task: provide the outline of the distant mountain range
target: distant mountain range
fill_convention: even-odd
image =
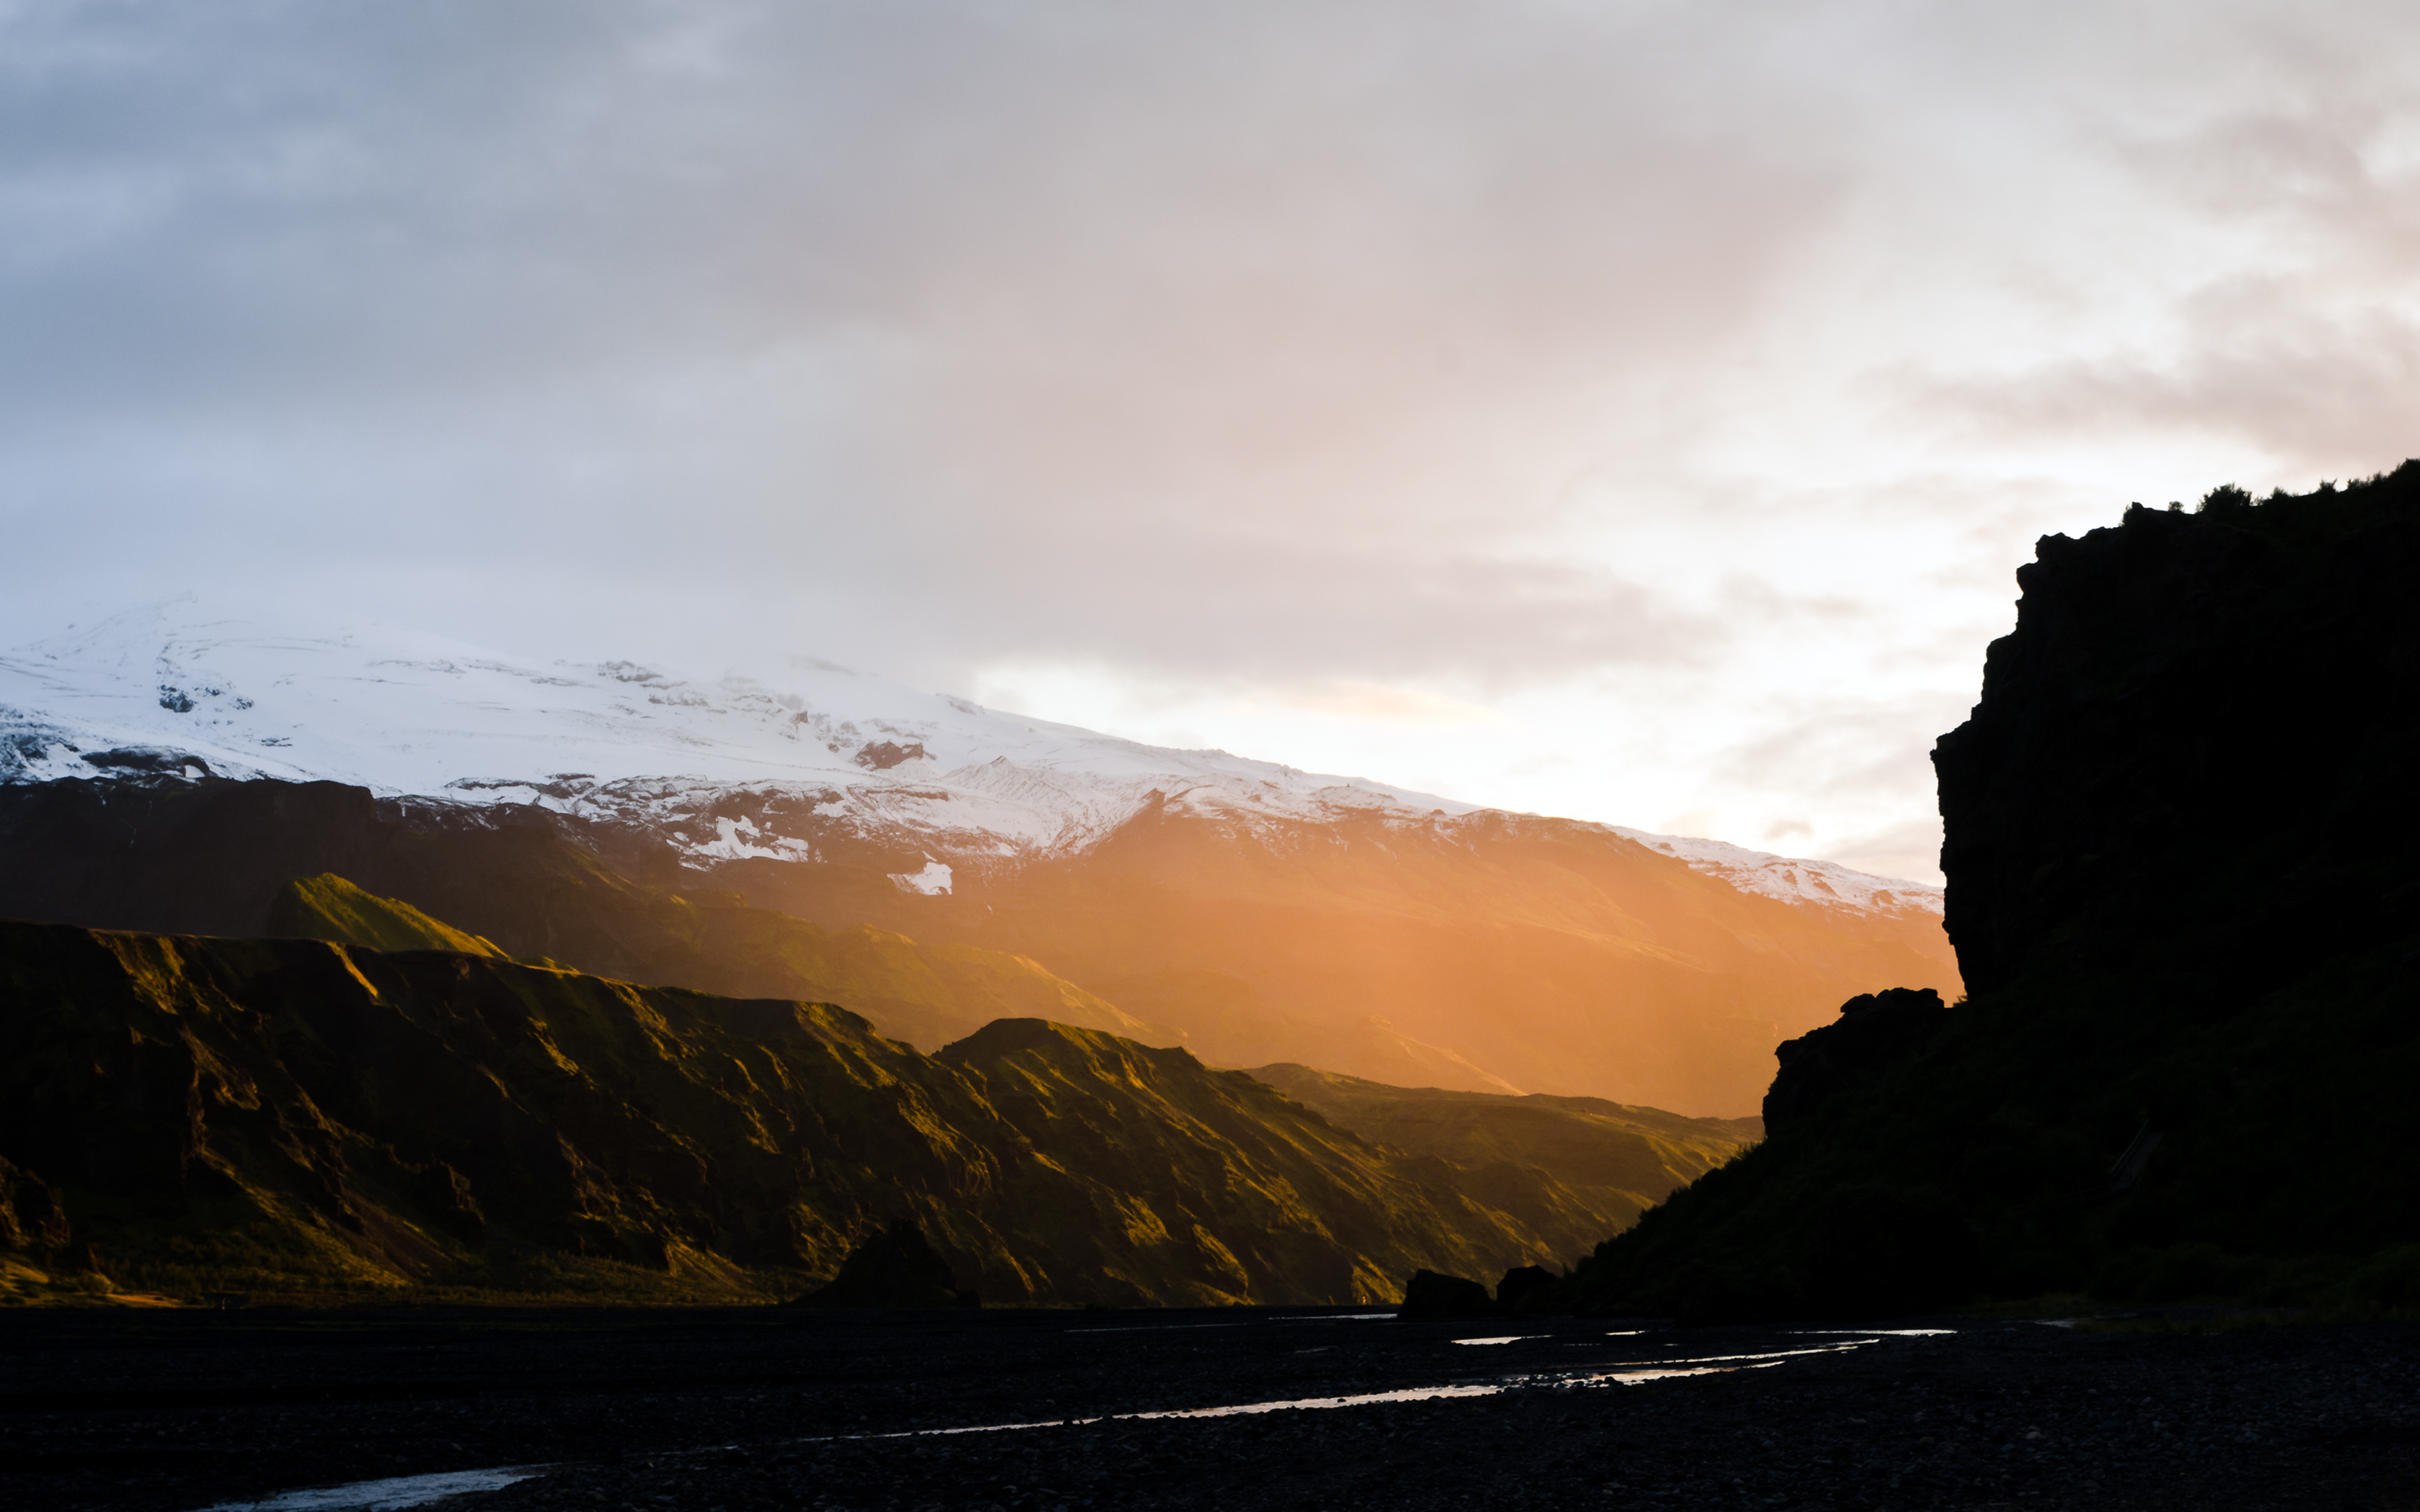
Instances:
[[[375,1295],[726,1301],[782,1299],[833,1273],[854,1242],[905,1217],[922,1223],[955,1273],[993,1304],[1197,1304],[1391,1302],[1413,1269],[1447,1265],[1482,1274],[1579,1252],[1686,1179],[1737,1152],[1757,1131],[1606,1104],[1458,1095],[1452,1121],[1488,1129],[1485,1143],[1409,1150],[1361,1133],[1352,1106],[1326,1118],[1247,1073],[1208,1070],[1189,1054],[1037,1018],[1001,1018],[928,1057],[830,1006],[644,987],[514,961],[490,941],[330,874],[286,887],[271,909],[287,939],[236,940],[0,923],[0,1299],[52,1301],[105,1293],[299,1298]],[[1568,1182],[1544,1168],[1575,1135],[1599,1148]],[[1447,1096],[1384,1088],[1396,1111]]]
[[[1168,750],[995,712],[816,663],[793,664],[778,685],[734,678],[706,685],[625,661],[545,666],[405,633],[287,635],[211,618],[184,601],[131,612],[0,656],[0,913],[99,926],[258,933],[269,895],[290,877],[334,871],[530,951],[544,945],[493,911],[532,908],[428,858],[364,875],[351,856],[381,832],[448,836],[544,827],[622,880],[700,904],[743,903],[839,934],[860,930],[868,958],[912,946],[929,980],[814,984],[926,1050],[996,1015],[994,1000],[936,984],[950,949],[1019,959],[1083,1006],[1058,1017],[1188,1047],[1218,1064],[1294,1061],[1389,1083],[1604,1097],[1714,1116],[1750,1110],[1771,1074],[1771,1045],[1826,1020],[1845,996],[1897,983],[1958,988],[1936,889],[1708,841],[1500,811],[1210,751]],[[551,952],[586,970],[653,972],[644,980],[730,991],[736,973],[695,944],[688,964],[612,946],[596,930],[586,953]],[[235,802],[225,790],[296,793],[329,782],[361,791],[363,804]],[[220,879],[243,871],[240,906]]]

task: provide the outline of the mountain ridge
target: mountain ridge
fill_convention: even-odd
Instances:
[[[12,1200],[4,1246],[50,1274],[190,1299],[220,1291],[282,1296],[587,1296],[601,1300],[775,1300],[833,1273],[854,1243],[903,1217],[920,1222],[950,1262],[991,1303],[1143,1304],[1387,1301],[1419,1266],[1485,1269],[1552,1256],[1551,1242],[1497,1203],[1549,1212],[1571,1206],[1553,1177],[1528,1170],[1478,1185],[1450,1165],[1373,1145],[1242,1072],[1210,1071],[1188,1054],[1035,1019],[1000,1019],[931,1057],[873,1034],[863,1019],[826,1004],[722,998],[455,951],[381,952],[325,940],[234,940],[0,922],[0,1178]]]
[[[1946,940],[1932,918],[1802,908],[1746,893],[1595,825],[1479,812],[1445,835],[1365,815],[1236,827],[1154,806],[1086,853],[966,877],[953,892],[903,890],[877,867],[748,859],[701,870],[649,835],[528,805],[384,798],[344,785],[150,775],[0,784],[0,914],[98,927],[241,935],[262,933],[274,898],[292,879],[332,872],[490,940],[519,958],[557,960],[592,973],[721,993],[835,998],[929,1051],[996,1017],[1028,1014],[1086,1024],[1241,1066],[1288,1059],[1388,1083],[1595,1095],[1700,1116],[1748,1111],[1771,1076],[1771,1046],[1815,1025],[1844,996],[1912,978],[1955,988]]]
[[[1703,841],[1484,809],[1209,751],[1170,751],[985,710],[817,664],[791,668],[796,684],[693,684],[626,662],[535,668],[427,637],[276,637],[213,621],[191,605],[131,613],[0,660],[0,913],[101,927],[257,933],[270,895],[294,878],[332,872],[491,939],[517,956],[706,991],[834,998],[929,1051],[996,1017],[1022,1013],[1090,1025],[1238,1066],[1293,1060],[1387,1083],[1596,1096],[1705,1116],[1749,1112],[1771,1075],[1771,1046],[1819,1023],[1844,997],[1912,980],[1954,995],[1959,984],[1934,890]],[[503,864],[529,879],[523,896],[467,892],[463,878]],[[776,914],[826,932],[813,941]]]

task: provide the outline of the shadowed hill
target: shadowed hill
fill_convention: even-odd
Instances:
[[[1517,1217],[1467,1197],[1447,1169],[1368,1144],[1246,1076],[1095,1031],[1030,1020],[995,1024],[934,1058],[873,1033],[863,1018],[822,1004],[711,997],[459,952],[379,952],[313,940],[213,940],[0,922],[0,1160],[18,1222],[3,1237],[30,1264],[98,1268],[121,1287],[172,1292],[455,1292],[678,1298],[789,1295],[835,1270],[854,1242],[901,1217],[918,1220],[951,1266],[990,1302],[1166,1304],[1389,1300],[1413,1268],[1489,1271],[1546,1253]]]
[[[545,811],[377,799],[365,791],[333,783],[126,780],[0,786],[0,916],[174,933],[335,937],[372,947],[461,948],[411,934],[402,915],[352,918],[323,883],[327,874],[527,961],[553,961],[600,975],[727,995],[835,1001],[867,1016],[881,1032],[932,1050],[1000,1016],[1038,1015],[1169,1044],[1180,1038],[1018,957],[963,945],[925,946],[870,925],[830,929],[744,904],[728,892],[684,892],[672,884],[697,880],[642,850],[615,852],[614,836]]]
[[[1772,1044],[1823,1022],[1843,997],[1903,982],[1956,993],[1959,978],[1938,916],[1915,905],[1871,912],[1795,904],[1747,893],[1598,825],[1497,812],[1403,821],[1364,814],[1322,824],[1270,818],[1248,822],[1175,811],[1149,807],[1094,849],[985,874],[970,866],[947,897],[908,896],[876,874],[758,859],[724,863],[714,875],[759,904],[830,923],[869,918],[923,940],[954,940],[1026,955],[1137,1014],[1185,1031],[1187,1047],[1220,1064],[1304,1063],[1398,1085],[1596,1095],[1708,1116],[1750,1111],[1772,1072]]]
[[[940,1059],[978,1072],[992,1106],[1029,1137],[1080,1162],[1096,1182],[1093,1206],[1082,1211],[1034,1211],[1021,1220],[1054,1230],[1097,1236],[1102,1245],[1091,1262],[1109,1277],[1121,1275],[1120,1245],[1142,1238],[1155,1256],[1194,1255],[1192,1283],[1227,1294],[1241,1295],[1277,1275],[1312,1273],[1326,1295],[1391,1301],[1408,1273],[1388,1262],[1349,1264],[1352,1256],[1402,1256],[1435,1242],[1433,1234],[1484,1233],[1501,1254],[1551,1255],[1547,1242],[1504,1211],[1552,1184],[1543,1172],[1483,1203],[1464,1193],[1459,1172],[1404,1158],[1304,1110],[1247,1072],[1207,1071],[1184,1049],[1156,1050],[1094,1031],[1035,1020],[1005,1020],[941,1051]],[[1130,1204],[1120,1195],[1171,1190],[1220,1194],[1235,1220],[1213,1228],[1206,1210],[1156,1214]],[[1475,1265],[1481,1245],[1464,1244]]]
[[[2041,541],[2012,634],[1992,645],[1980,703],[1937,750],[1951,931],[1975,995],[1946,1013],[1909,995],[1807,1036],[1774,1091],[1790,1108],[1757,1151],[1699,1181],[1600,1251],[1564,1295],[1592,1307],[1723,1315],[1874,1309],[2084,1287],[2116,1297],[2355,1297],[2420,1303],[2420,463],[2369,483],[2260,503],[2221,488],[2195,514],[2130,510],[2119,527]]]

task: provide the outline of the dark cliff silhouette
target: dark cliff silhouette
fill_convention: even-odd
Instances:
[[[1887,993],[1784,1047],[1760,1148],[1693,1184],[1597,1253],[1561,1291],[1566,1304],[1710,1318],[1883,1311],[2071,1288],[2116,1296],[2420,1301],[2420,1116],[2410,1094],[2420,1062],[2420,462],[2388,476],[2260,502],[2222,487],[2196,511],[2129,509],[2118,527],[2042,540],[2025,569],[2017,629],[1990,649],[1979,704],[1936,749],[1951,934],[1971,997],[1947,1011]]]

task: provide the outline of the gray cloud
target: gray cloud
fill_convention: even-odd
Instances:
[[[2383,302],[2341,313],[2317,311],[2291,287],[2263,279],[2205,289],[2180,305],[2187,333],[2179,347],[2155,357],[2138,353],[2061,362],[2003,378],[1926,377],[1909,384],[1923,406],[1956,416],[1967,434],[1998,441],[2025,438],[2122,437],[2180,432],[2252,443],[2269,455],[2274,482],[2304,490],[2324,471],[2339,478],[2385,471],[2420,450],[2420,414],[2411,400],[2420,378],[2420,323],[2397,304]]]
[[[1774,792],[1763,820],[1906,849],[1884,810],[1922,812],[1941,700],[1963,700],[2028,541],[2185,470],[2180,494],[2256,464],[2297,481],[2388,466],[2406,454],[2420,350],[2414,95],[2420,13],[2378,0],[1911,8],[1886,0],[1681,6],[1654,0],[1298,0],[1279,4],[443,0],[404,7],[60,3],[0,9],[0,633],[16,640],[85,610],[190,588],[251,608],[390,617],[540,654],[664,656],[701,669],[743,654],[817,654],[941,687],[1053,660],[1185,687],[1403,685],[1462,697],[1570,687],[1597,732],[1729,720],[1693,748],[1738,752],[1664,784]]]
[[[1891,379],[1916,409],[1952,421],[1960,436],[2009,445],[2076,437],[2120,441],[2163,434],[2208,438],[2238,455],[2259,454],[2277,481],[2306,488],[2322,471],[2338,476],[2384,470],[2420,450],[2420,416],[2409,399],[2420,371],[2420,285],[2410,255],[2420,235],[2420,165],[2409,149],[2420,126],[2414,93],[2420,37],[2409,13],[2359,7],[2298,24],[2242,7],[2209,29],[2211,37],[2259,47],[2256,62],[2234,60],[2251,77],[2220,78],[2187,99],[2163,98],[2135,119],[2103,110],[2089,128],[2108,161],[2152,212],[2139,216],[2138,236],[2181,239],[2199,235],[2205,246],[2180,261],[2188,271],[2125,310],[2124,336],[2077,343],[2086,349],[2018,368],[1970,363],[1962,371],[1928,359],[1900,367]]]
[[[1689,30],[1535,7],[1059,7],[1046,19],[979,4],[869,7],[433,6],[374,13],[272,4],[206,17],[173,8],[31,8],[9,21],[16,122],[0,208],[18,255],[0,281],[10,523],[64,548],[80,532],[60,511],[131,510],[154,526],[159,556],[106,574],[240,573],[262,552],[362,584],[479,573],[459,552],[467,535],[516,574],[535,566],[652,589],[673,619],[688,599],[751,602],[753,632],[828,640],[876,622],[908,658],[1090,648],[1162,665],[1550,672],[1604,659],[1698,655],[1704,627],[1617,576],[1505,540],[1548,503],[1522,449],[1723,337],[1827,208],[1838,173],[1790,136],[1711,108],[1689,85]]]

